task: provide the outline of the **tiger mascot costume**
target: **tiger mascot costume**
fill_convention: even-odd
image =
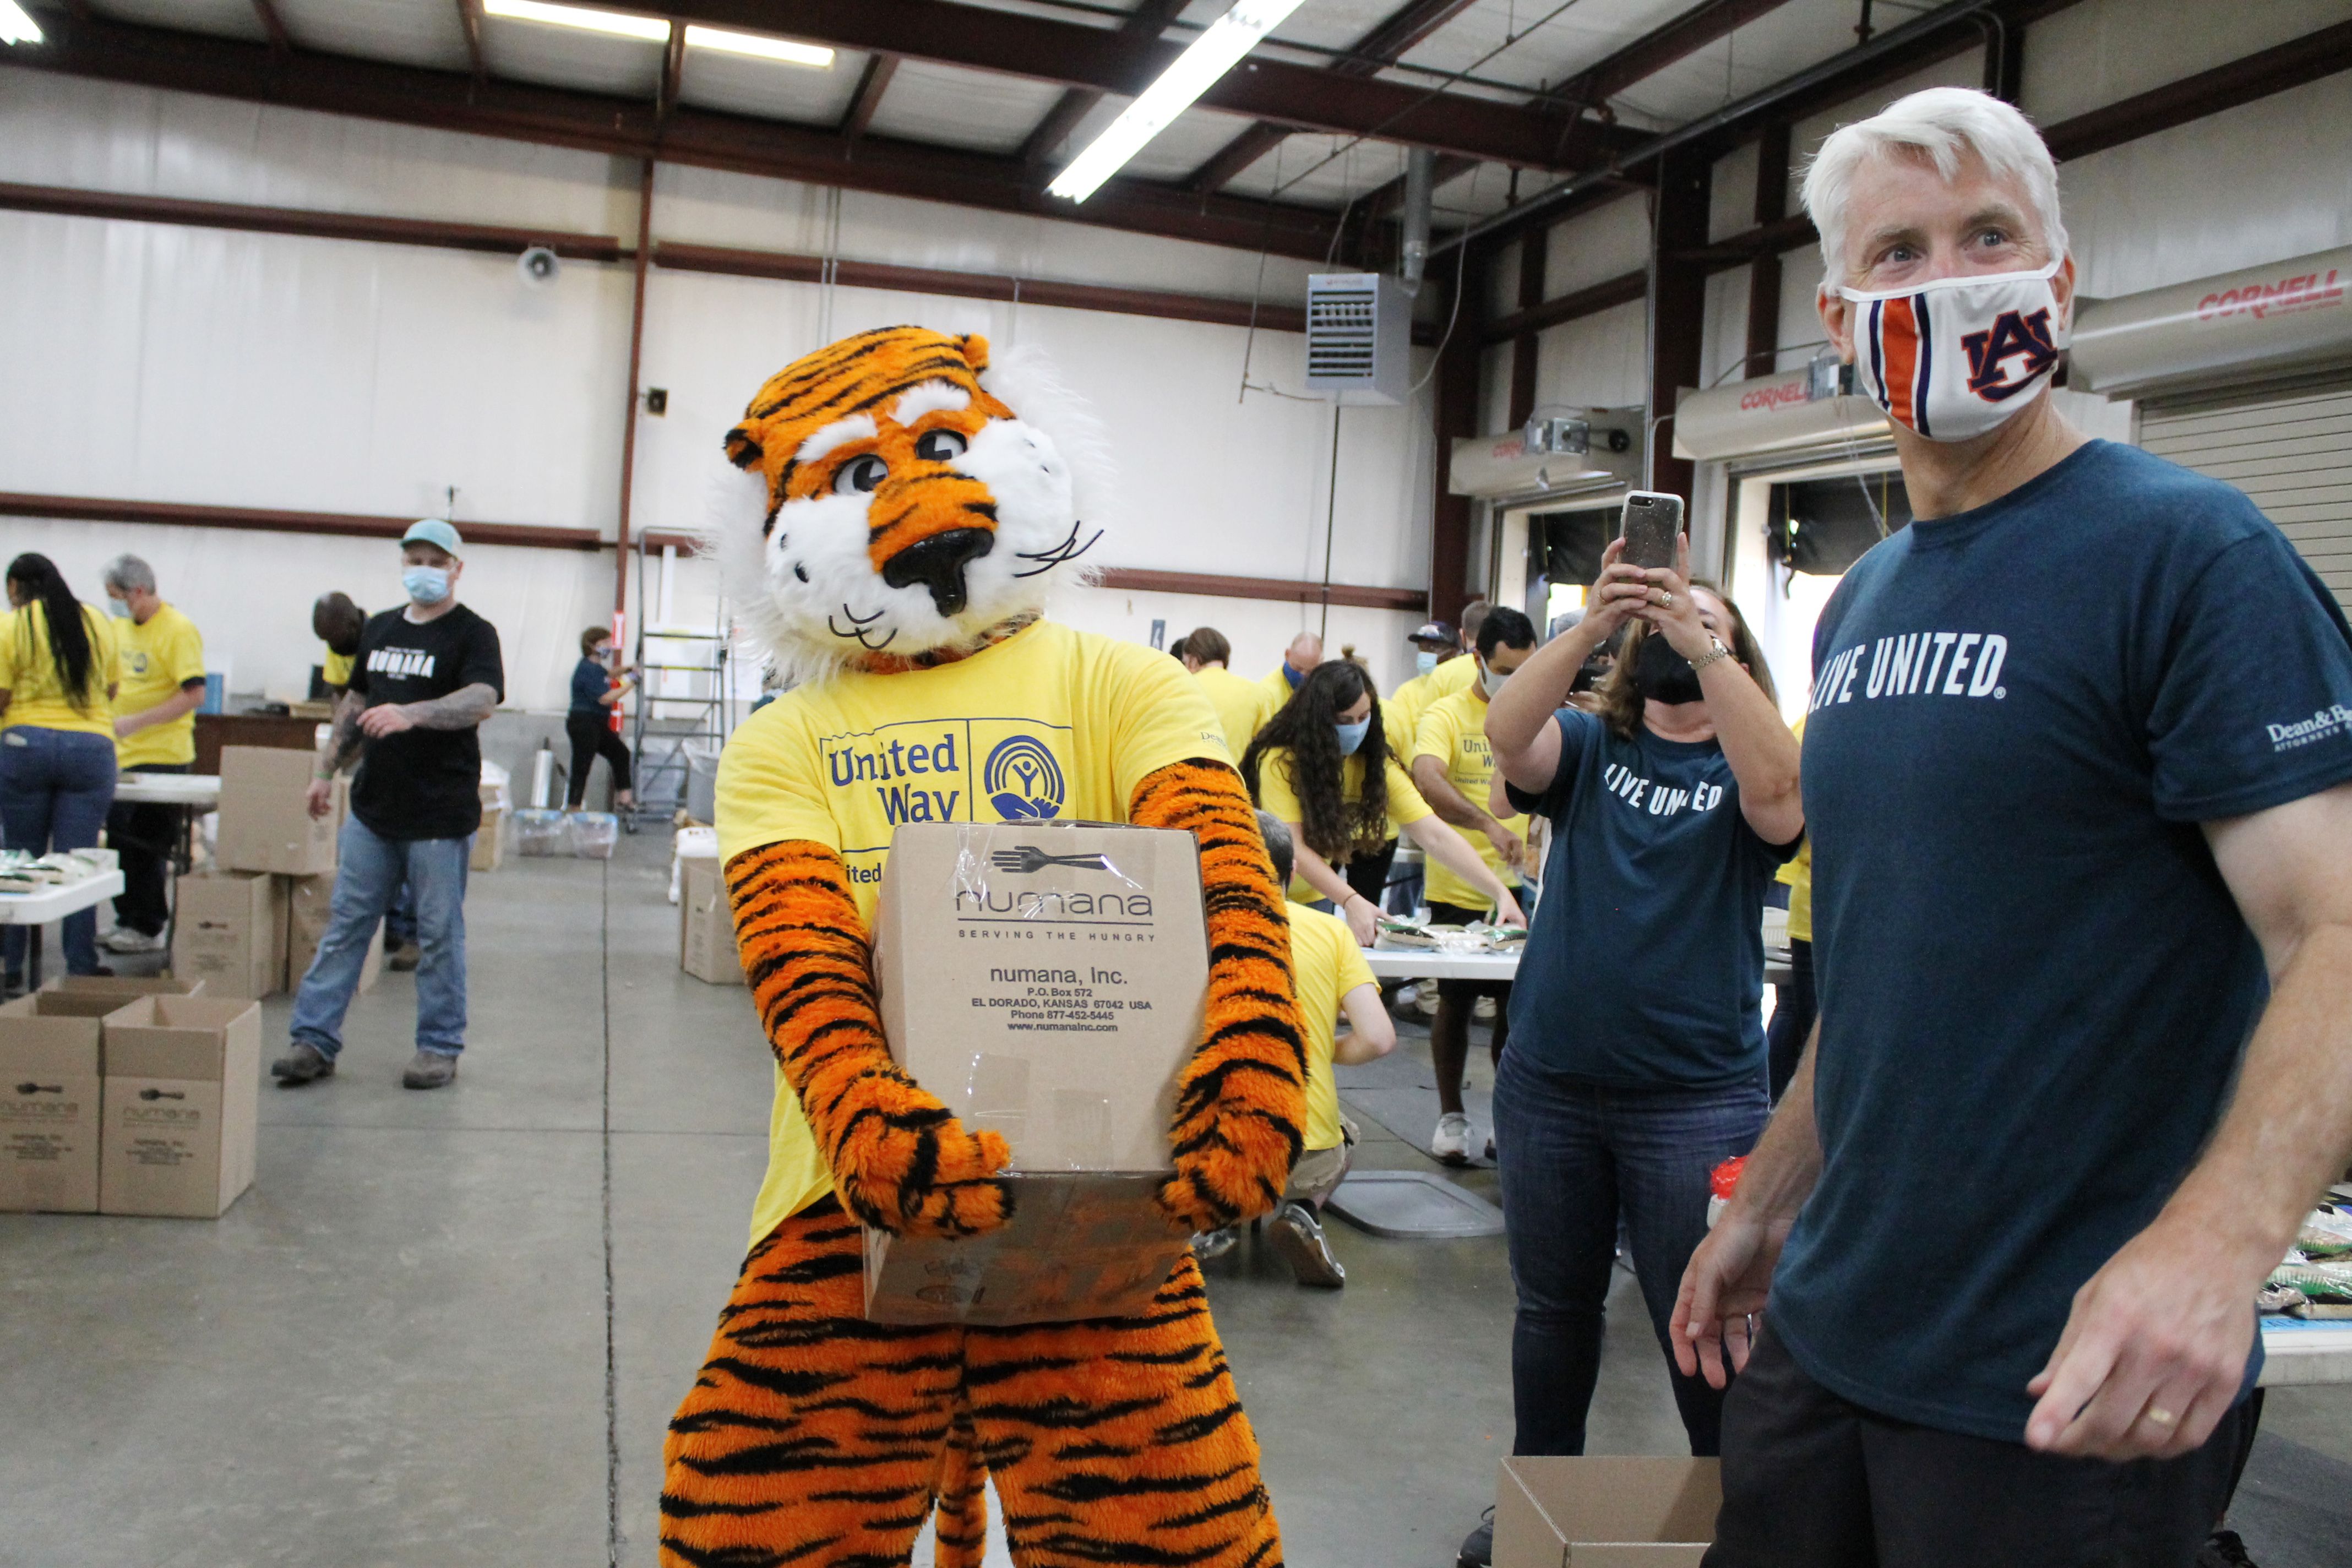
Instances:
[[[1214,1231],[1272,1208],[1300,1146],[1306,1073],[1280,889],[1209,704],[1174,659],[1042,619],[1045,587],[1088,543],[1093,496],[1085,415],[1042,368],[1011,362],[992,373],[985,341],[904,326],[856,334],[789,365],[763,386],[725,443],[736,470],[716,530],[732,605],[797,684],[731,737],[719,772],[718,832],[744,965],[779,1067],[768,1172],[755,1209],[752,1242],[702,1371],[669,1427],[662,1507],[662,1561],[695,1568],[904,1564],[935,1503],[939,1565],[978,1565],[984,1547],[985,1479],[993,1476],[1013,1557],[1024,1568],[1118,1564],[1274,1568],[1282,1555],[1256,1451],[1189,1253],[1138,1318],[1004,1328],[887,1325],[863,1317],[861,1224],[919,1237],[971,1237],[1008,1216],[1008,1145],[995,1131],[971,1131],[892,1062],[880,1030],[866,936],[895,822],[1062,817],[1186,829],[1198,838],[1212,958],[1204,1033],[1181,1077],[1160,1207],[1179,1234]]]

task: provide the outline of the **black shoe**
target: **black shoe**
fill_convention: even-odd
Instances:
[[[389,970],[397,973],[414,972],[421,963],[421,946],[412,940],[393,948],[386,959],[385,965]]]
[[[2195,1568],[2257,1568],[2247,1552],[2240,1536],[2234,1531],[2223,1530],[2214,1531],[2196,1558]]]
[[[457,1059],[454,1055],[420,1049],[415,1052],[411,1064],[403,1074],[403,1087],[412,1089],[431,1089],[446,1086],[454,1080],[457,1070]]]
[[[336,1064],[312,1045],[297,1041],[287,1055],[272,1062],[270,1070],[283,1088],[299,1087],[333,1075]]]
[[[1455,1568],[1491,1568],[1493,1552],[1494,1510],[1490,1505],[1485,1511],[1481,1524],[1463,1541]]]

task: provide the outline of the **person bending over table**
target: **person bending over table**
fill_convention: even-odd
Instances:
[[[1581,623],[1524,662],[1488,706],[1485,727],[1513,804],[1552,821],[1543,898],[1513,987],[1510,1037],[1494,1088],[1497,1158],[1517,1308],[1512,1351],[1516,1455],[1582,1453],[1622,1213],[1635,1271],[1693,1455],[1718,1451],[1722,1393],[1673,1363],[1667,1333],[1681,1268],[1705,1234],[1713,1167],[1750,1149],[1765,1121],[1761,912],[1773,874],[1802,837],[1798,744],[1779,714],[1765,662],[1738,610],[1711,587],[1689,582],[1685,540],[1675,568],[1647,572],[1622,562],[1622,540],[1609,544],[1591,606]],[[1593,647],[1631,621],[1625,654],[1608,679],[1599,716],[1561,706]],[[1486,1563],[1492,1537],[1485,1526],[1463,1545],[1462,1560]]]
[[[118,640],[121,679],[112,710],[117,767],[122,773],[188,773],[194,760],[194,712],[204,700],[205,687],[203,638],[194,622],[159,596],[152,567],[136,555],[123,554],[105,565],[102,579]],[[181,807],[118,803],[108,813],[107,837],[118,855],[126,887],[114,902],[117,924],[102,945],[117,953],[157,952],[166,945],[163,933],[171,915],[166,885],[170,860],[184,819]]]
[[[0,826],[9,848],[36,854],[95,847],[111,802],[117,775],[111,702],[120,681],[117,645],[107,617],[76,599],[55,564],[44,555],[26,552],[6,567],[5,589],[13,612],[0,626]],[[95,940],[96,912],[92,908],[64,917],[61,934],[69,973],[110,973],[100,965]],[[11,924],[0,938],[8,990],[22,988],[26,929]]]
[[[1462,690],[1429,704],[1411,747],[1411,777],[1436,815],[1460,829],[1485,861],[1518,896],[1527,868],[1527,817],[1514,812],[1498,818],[1484,808],[1496,770],[1484,727],[1490,699],[1537,648],[1536,630],[1527,615],[1504,605],[1485,613],[1471,661],[1475,676]],[[1472,1131],[1462,1096],[1473,1009],[1481,996],[1496,1001],[1490,1051],[1498,1065],[1508,1039],[1508,982],[1449,979],[1435,982],[1437,1004],[1429,1036],[1441,1112],[1431,1152],[1449,1165],[1469,1163]],[[1492,910],[1464,882],[1439,866],[1427,876],[1429,918],[1433,923],[1465,925],[1492,917]]]
[[[1434,816],[1407,777],[1382,732],[1378,700],[1369,674],[1352,663],[1330,660],[1305,677],[1298,691],[1261,731],[1244,756],[1241,772],[1255,802],[1284,823],[1293,836],[1297,867],[1289,886],[1290,899],[1343,914],[1360,946],[1373,945],[1380,914],[1373,901],[1349,885],[1340,870],[1356,855],[1376,853],[1386,840],[1386,826],[1391,816],[1430,858],[1457,873],[1511,924],[1526,920],[1512,893],[1457,831]]]

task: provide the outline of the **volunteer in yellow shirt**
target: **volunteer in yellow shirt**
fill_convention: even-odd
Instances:
[[[1488,809],[1496,765],[1484,729],[1488,699],[1537,648],[1537,630],[1525,614],[1507,606],[1493,609],[1484,617],[1472,659],[1475,679],[1462,691],[1435,700],[1424,710],[1412,749],[1411,775],[1437,815],[1459,827],[1498,878],[1516,889],[1528,870],[1527,818],[1520,815],[1497,819]],[[1431,1151],[1446,1163],[1466,1163],[1470,1156],[1470,1125],[1462,1097],[1472,1013],[1479,996],[1492,996],[1497,1005],[1489,1049],[1498,1063],[1507,1039],[1510,985],[1500,981],[1442,980],[1436,983],[1437,1005],[1431,1029],[1432,1058],[1442,1110]],[[1460,924],[1492,919],[1491,906],[1475,889],[1440,865],[1427,872],[1427,905],[1433,923]]]
[[[1798,853],[1778,871],[1776,880],[1790,889],[1788,909],[1788,933],[1790,982],[1776,988],[1776,1005],[1768,1033],[1769,1092],[1776,1104],[1797,1068],[1818,1012],[1813,970],[1811,893],[1811,836]],[[1806,721],[1801,717],[1793,728],[1801,744]]]
[[[367,619],[365,612],[345,594],[336,591],[320,595],[312,607],[312,633],[326,644],[320,677],[333,696],[339,696],[350,684],[360,639]]]
[[[1180,658],[1199,682],[1217,714],[1231,753],[1237,758],[1243,754],[1256,732],[1280,706],[1264,684],[1241,678],[1230,672],[1230,643],[1220,631],[1201,626],[1181,638]]]
[[[1360,1065],[1385,1056],[1395,1047],[1395,1032],[1374,978],[1346,922],[1317,910],[1295,906],[1289,910],[1290,950],[1307,1059],[1307,1121],[1303,1148],[1285,1189],[1284,1201],[1267,1222],[1267,1237],[1301,1284],[1339,1289],[1346,1271],[1332,1255],[1320,1221],[1320,1207],[1347,1175],[1359,1131],[1339,1108],[1334,1065]],[[1278,879],[1287,879],[1293,869],[1293,843],[1281,821],[1262,810],[1257,819]],[[1195,1244],[1196,1253],[1213,1257],[1231,1247],[1238,1233],[1226,1230]],[[1351,1028],[1346,1040],[1336,1039],[1336,1019],[1344,1010]]]
[[[1257,805],[1281,820],[1294,837],[1297,868],[1289,886],[1296,901],[1328,900],[1347,921],[1360,946],[1372,944],[1379,913],[1370,899],[1349,885],[1340,869],[1356,856],[1377,854],[1385,841],[1387,821],[1393,817],[1432,859],[1454,869],[1517,924],[1525,921],[1516,900],[1460,834],[1435,816],[1407,777],[1380,723],[1378,700],[1370,677],[1355,664],[1332,660],[1307,676],[1296,699],[1263,729],[1244,759],[1242,773]]]
[[[1323,662],[1322,639],[1316,633],[1301,632],[1287,647],[1284,662],[1260,679],[1259,684],[1271,700],[1275,710],[1279,710],[1296,694],[1307,675]]]
[[[1454,626],[1433,618],[1422,624],[1406,639],[1415,649],[1415,673],[1382,700],[1383,722],[1400,754],[1409,756],[1422,714],[1432,700],[1462,689],[1475,673],[1473,659],[1464,657]],[[1403,908],[1409,910],[1421,905],[1424,897],[1423,869],[1414,863],[1397,880]],[[1392,821],[1388,826],[1391,837],[1396,837],[1400,826]],[[1409,999],[1400,994],[1401,1005]]]
[[[105,616],[76,599],[55,564],[46,556],[27,552],[8,563],[5,583],[12,612],[0,630],[0,827],[10,848],[37,854],[94,847],[112,798],[116,773],[111,700],[118,679],[116,644]],[[70,973],[99,973],[94,909],[64,917],[63,943]],[[9,989],[22,986],[26,928],[10,925],[0,943]]]
[[[109,563],[102,576],[118,644],[121,677],[112,709],[117,765],[120,772],[188,773],[194,760],[194,714],[204,700],[205,687],[203,640],[195,625],[158,595],[153,569],[141,558],[127,553]],[[126,804],[113,806],[108,817],[108,841],[118,852],[126,889],[115,901],[117,926],[103,943],[109,951],[124,953],[161,951],[169,913],[165,882],[181,815],[172,806]]]
[[[1163,654],[1043,620],[974,655],[942,666],[885,675],[854,670],[792,689],[750,716],[727,742],[717,779],[716,824],[722,863],[751,848],[803,839],[834,849],[843,858],[862,919],[871,922],[894,828],[903,822],[996,822],[1034,819],[1125,821],[1136,786],[1154,771],[1194,758],[1226,759],[1221,727],[1197,683]],[[832,1191],[831,1176],[792,1089],[777,1069],[772,1113],[769,1166],[753,1213],[751,1241]]]

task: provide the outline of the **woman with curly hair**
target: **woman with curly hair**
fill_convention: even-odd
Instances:
[[[1391,817],[1430,856],[1480,890],[1496,906],[1500,922],[1524,924],[1524,914],[1507,889],[1458,832],[1436,816],[1412,784],[1382,730],[1378,696],[1369,674],[1351,662],[1326,661],[1307,675],[1289,701],[1261,730],[1244,756],[1241,772],[1255,801],[1289,827],[1297,853],[1290,898],[1342,914],[1361,946],[1371,946],[1377,929],[1377,907],[1349,884],[1340,868],[1357,856],[1377,853],[1385,842]]]

